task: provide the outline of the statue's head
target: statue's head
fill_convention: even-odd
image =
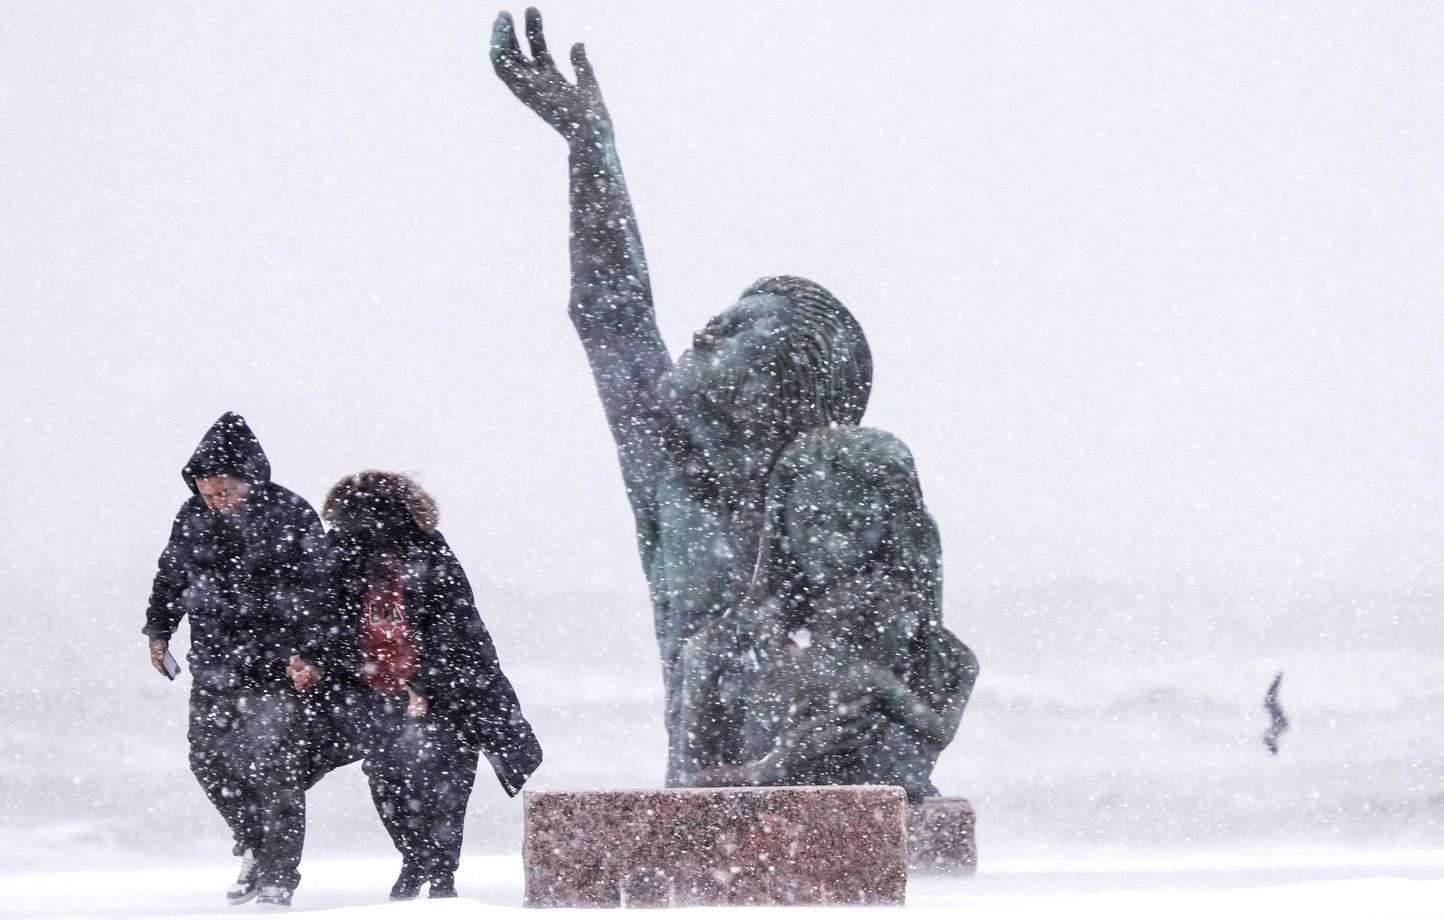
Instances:
[[[748,434],[791,436],[819,427],[859,424],[871,389],[872,359],[865,335],[853,315],[828,290],[808,280],[788,275],[763,278],[744,291],[740,299],[695,334],[692,348],[685,352],[663,382],[662,393],[676,416],[703,445]]]
[[[796,440],[780,455],[773,469],[769,491],[769,526],[789,559],[811,585],[822,588],[875,565],[899,574],[929,553],[928,546],[936,543],[936,528],[926,512],[914,459],[904,443],[889,433],[868,429],[856,430],[824,430]]]

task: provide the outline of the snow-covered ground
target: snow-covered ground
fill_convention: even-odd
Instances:
[[[1202,852],[1149,857],[1069,857],[985,861],[977,877],[969,879],[922,878],[911,881],[907,910],[946,909],[965,917],[1028,920],[1032,918],[1175,918],[1299,920],[1437,918],[1444,914],[1444,852],[1398,851],[1312,851]],[[137,857],[63,870],[0,873],[0,917],[239,917],[261,911],[253,904],[231,909],[220,898],[233,866],[212,861],[169,866]],[[384,901],[395,861],[376,859],[323,859],[309,861],[291,912],[321,912],[335,918],[469,917],[521,912],[522,869],[518,857],[489,856],[467,858],[458,879],[462,899],[392,905]],[[758,920],[775,914],[791,918],[841,913],[845,908],[749,909],[745,915]],[[866,914],[879,918],[898,913],[898,909],[872,908]],[[717,910],[685,910],[680,915],[717,916]]]

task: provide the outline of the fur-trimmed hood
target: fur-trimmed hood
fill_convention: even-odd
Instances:
[[[341,479],[332,487],[324,503],[323,516],[329,524],[345,526],[348,521],[385,527],[409,521],[426,534],[435,533],[439,521],[439,509],[434,499],[414,480],[405,474],[373,470],[366,470]]]

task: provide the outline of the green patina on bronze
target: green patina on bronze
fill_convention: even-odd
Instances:
[[[851,313],[824,288],[803,278],[764,277],[695,335],[691,348],[673,363],[656,324],[646,260],[616,149],[613,125],[582,45],[572,47],[575,84],[563,77],[547,49],[539,13],[526,13],[531,57],[522,55],[509,14],[497,16],[491,52],[496,72],[517,97],[566,138],[569,150],[571,222],[571,317],[585,348],[615,441],[653,604],[666,693],[670,786],[882,783],[900,785],[914,798],[936,793],[929,777],[938,756],[954,735],[977,674],[977,659],[941,624],[941,555],[936,526],[924,506],[913,458],[900,439],[859,426],[871,388],[872,362],[865,336]]]

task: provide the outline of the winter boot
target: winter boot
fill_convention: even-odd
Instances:
[[[275,885],[267,885],[260,888],[257,898],[257,907],[290,908],[294,890]]]
[[[441,898],[457,898],[457,891],[455,885],[453,873],[435,875],[431,880],[428,897],[432,899]]]
[[[258,862],[252,849],[246,849],[242,854],[242,860],[241,869],[236,881],[228,889],[226,893],[227,902],[232,905],[237,905],[245,903],[256,897],[259,887],[258,878]]]
[[[410,861],[404,861],[401,871],[390,892],[390,901],[414,900],[419,895],[421,887],[427,881],[427,873],[424,867]]]

